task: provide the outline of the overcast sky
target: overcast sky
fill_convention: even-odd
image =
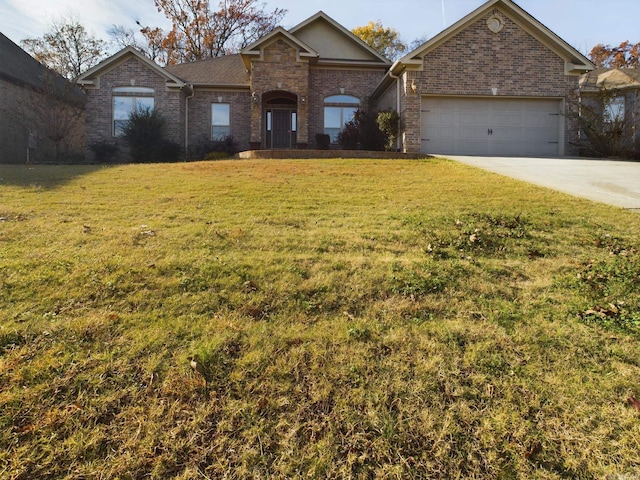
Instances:
[[[264,0],[268,10],[278,7],[289,10],[283,22],[285,28],[292,27],[321,10],[349,29],[380,19],[384,26],[395,28],[407,44],[418,38],[431,37],[483,4],[483,0]],[[136,28],[136,19],[144,25],[167,27],[167,21],[156,9],[152,0],[0,0],[0,31],[17,43],[24,38],[42,36],[51,21],[63,15],[71,14],[80,19],[91,34],[107,40],[107,29],[113,24]],[[574,47],[586,54],[596,43],[618,44],[625,40],[640,42],[640,0],[516,0],[516,3]]]

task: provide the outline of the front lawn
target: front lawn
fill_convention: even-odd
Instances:
[[[0,166],[0,477],[9,479],[60,478],[602,478],[640,474],[640,398],[640,215],[553,192],[444,160],[261,160],[177,164],[97,166]],[[189,366],[192,355],[204,369],[207,381]]]

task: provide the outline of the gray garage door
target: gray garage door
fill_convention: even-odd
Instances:
[[[421,151],[425,153],[444,153],[462,155],[551,156],[562,155],[559,139],[560,131],[560,100],[552,99],[500,99],[496,98],[424,97],[422,101],[421,116]]]

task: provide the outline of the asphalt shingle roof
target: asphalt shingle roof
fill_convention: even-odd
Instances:
[[[50,91],[48,85],[52,79],[55,83],[55,87],[56,93],[69,100],[79,101],[84,98],[83,92],[69,82],[63,77],[45,67],[3,34],[0,32],[0,78],[20,86],[32,88],[39,91]],[[73,98],[69,97],[69,92],[72,92]]]
[[[239,54],[225,56],[189,63],[176,65],[172,65],[165,67],[168,72],[178,77],[187,83],[198,85],[233,86],[250,86],[250,77],[242,60]]]

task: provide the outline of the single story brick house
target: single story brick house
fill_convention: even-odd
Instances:
[[[82,154],[84,147],[84,134],[82,113],[84,105],[85,95],[80,89],[59,75],[46,68],[0,32],[0,163],[50,162],[59,159],[58,155],[66,155],[70,153]]]
[[[131,47],[126,48],[83,74],[77,81],[89,95],[86,114],[87,143],[120,141],[121,127],[136,104],[159,109],[167,119],[171,139],[187,147],[202,140],[232,135],[242,149],[274,149],[315,148],[317,134],[329,134],[334,143],[340,131],[358,108],[392,109],[400,113],[402,128],[397,149],[404,152],[509,155],[563,155],[573,153],[572,146],[578,125],[570,114],[577,108],[578,77],[594,67],[589,60],[510,0],[491,0],[396,62],[391,63],[322,11],[289,30],[279,27],[235,55],[161,68]]]

